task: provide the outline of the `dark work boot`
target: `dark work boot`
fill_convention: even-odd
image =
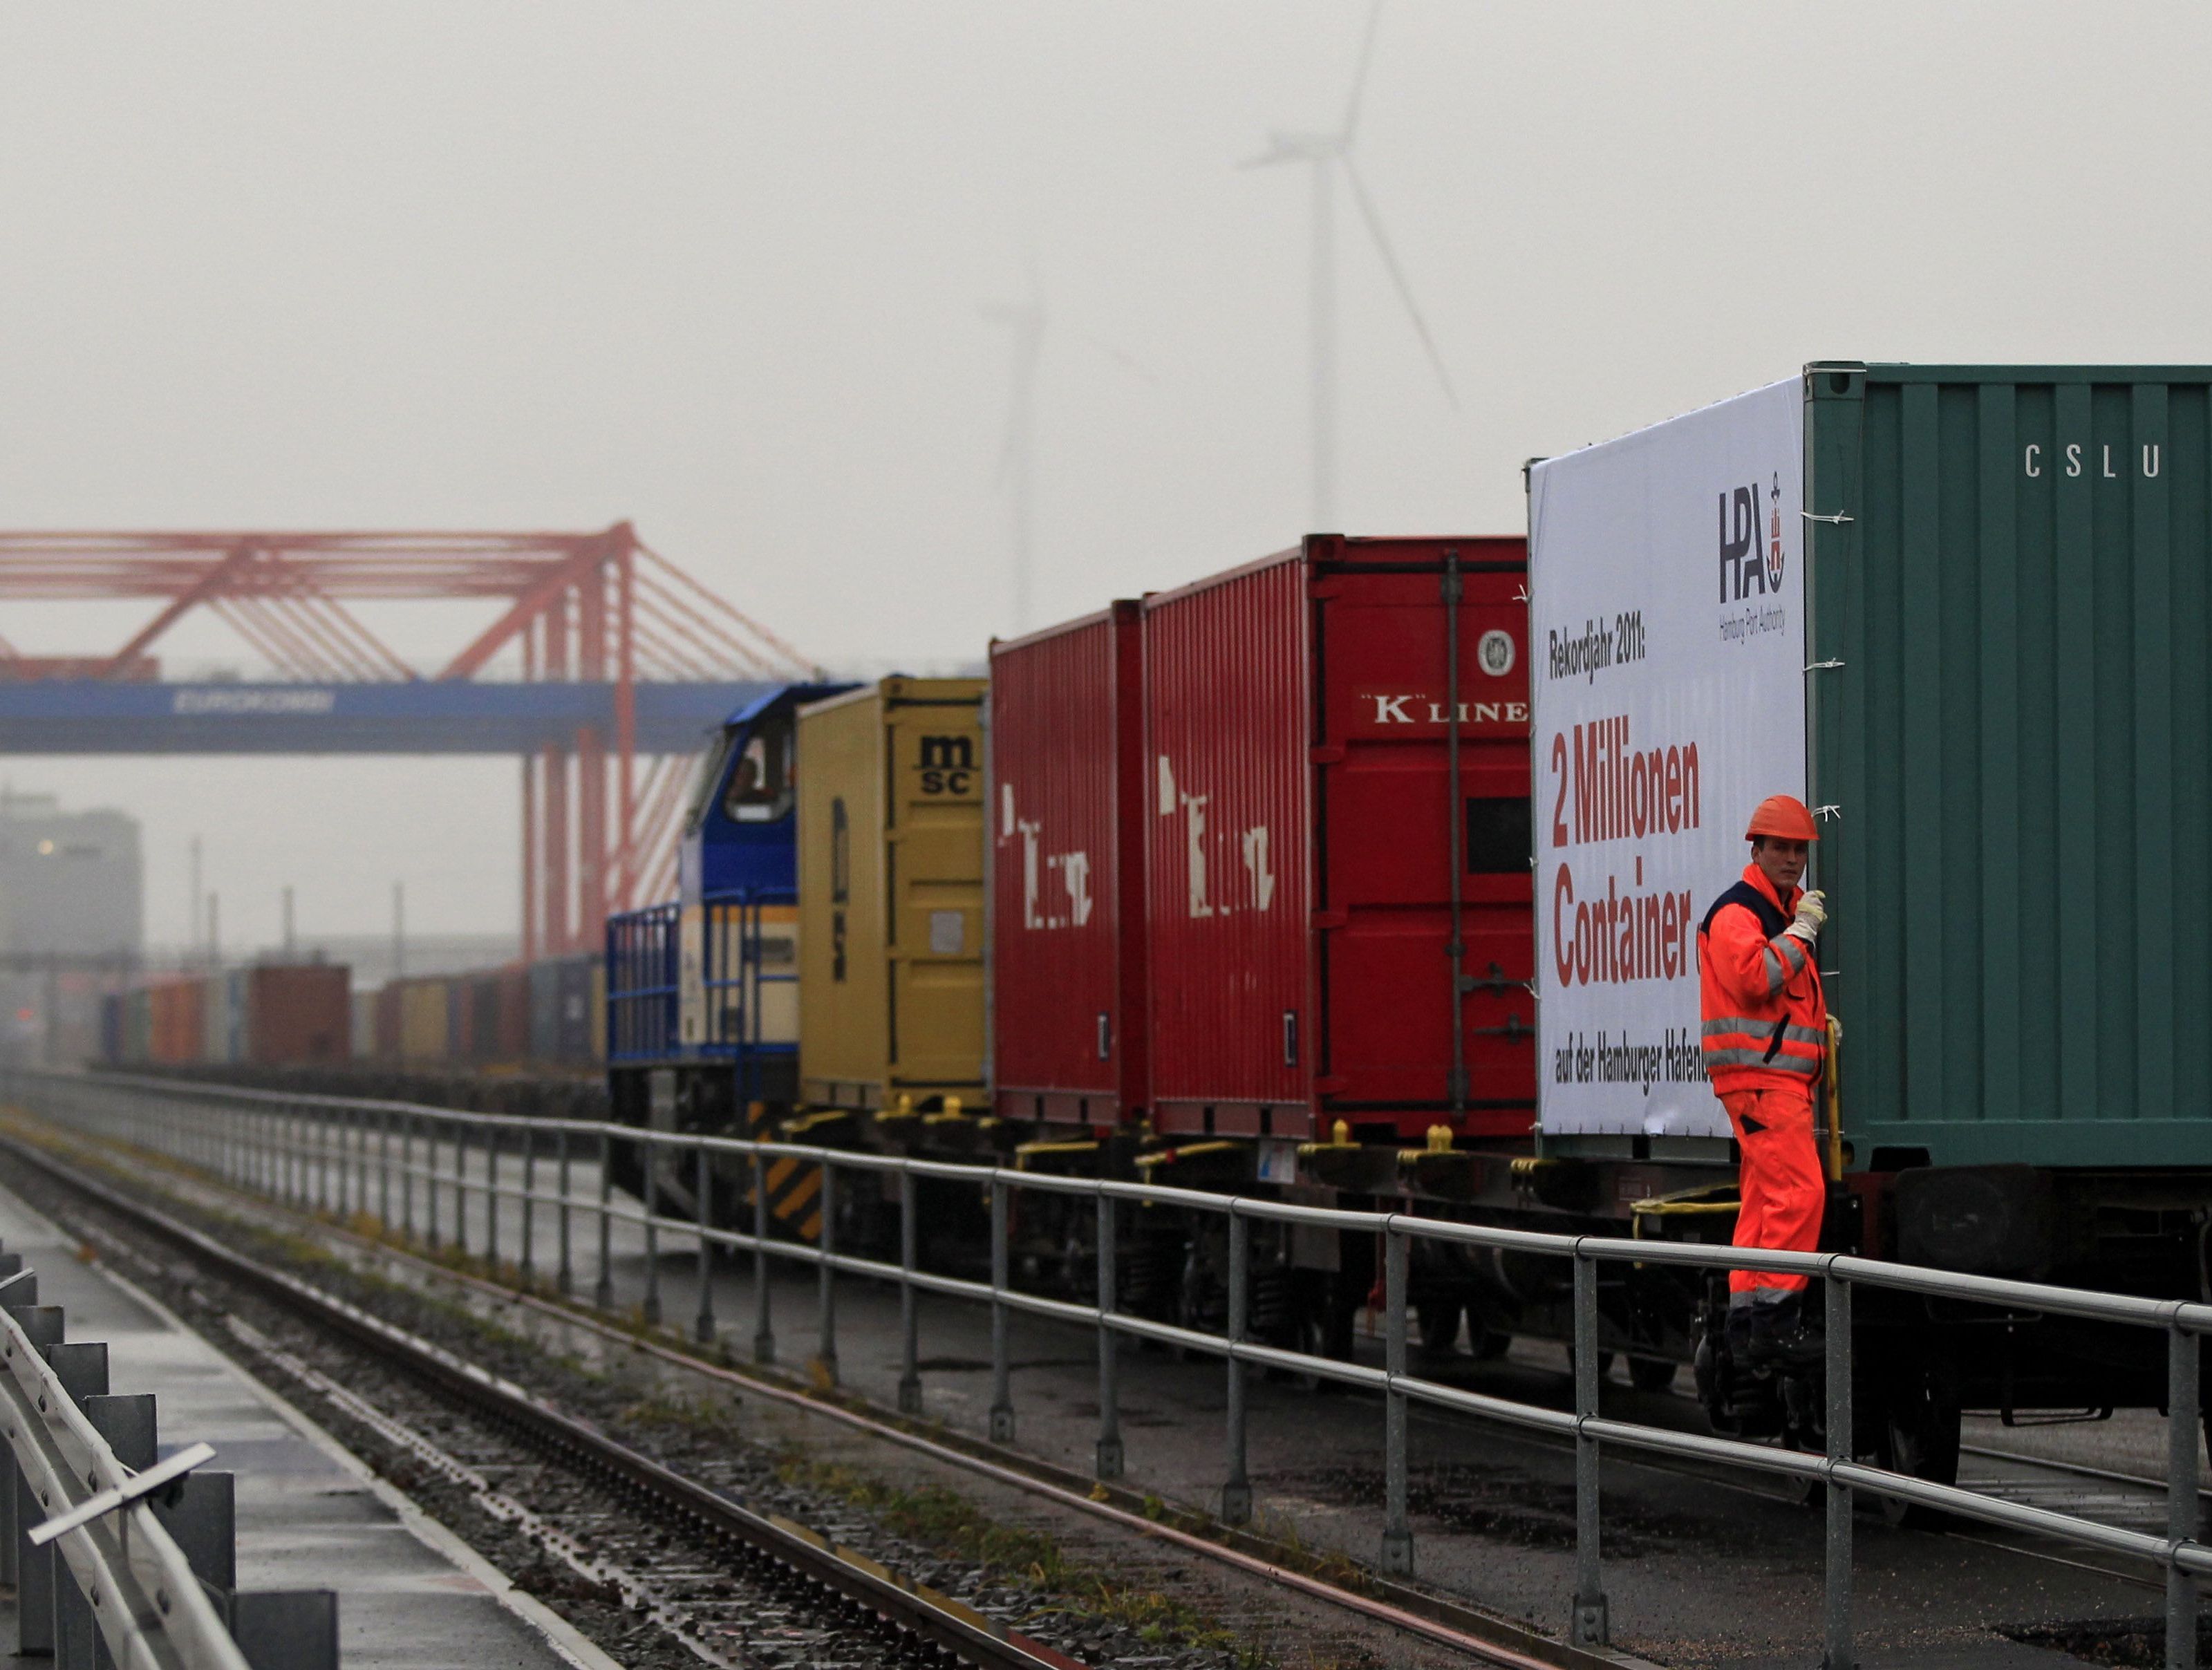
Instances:
[[[1821,1328],[1805,1316],[1801,1296],[1794,1292],[1778,1302],[1758,1303],[1747,1308],[1751,1312],[1749,1353],[1751,1362],[1802,1368],[1819,1363],[1825,1357],[1825,1336]]]

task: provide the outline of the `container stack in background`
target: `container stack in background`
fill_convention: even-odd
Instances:
[[[264,964],[229,969],[151,975],[103,998],[97,1053],[100,1064],[117,1067],[343,1067],[356,1064],[465,1072],[522,1073],[544,1067],[594,1070],[604,1057],[604,969],[597,956],[578,954],[489,970],[392,980],[376,989],[351,990],[349,969],[341,964]]]

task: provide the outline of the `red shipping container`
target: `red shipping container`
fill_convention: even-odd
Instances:
[[[198,977],[179,977],[157,982],[149,988],[150,1017],[148,1060],[161,1065],[194,1065],[204,1060],[204,981]]]
[[[246,1039],[248,1057],[253,1064],[270,1066],[346,1061],[351,1054],[350,970],[341,965],[257,966],[248,974]]]
[[[996,1109],[1002,1117],[1104,1127],[1136,1118],[1146,1102],[1143,865],[1145,760],[1141,719],[1141,609],[1126,600],[1101,613],[992,647],[989,743],[992,785],[993,1070]]]
[[[1518,538],[1357,538],[1314,535],[1299,548],[1146,601],[1143,615],[1146,746],[1152,769],[1147,817],[1152,1106],[1160,1132],[1325,1138],[1339,1119],[1370,1140],[1378,1125],[1415,1144],[1438,1123],[1463,1136],[1525,1137],[1534,1116],[1534,963],[1524,542]],[[1457,656],[1458,787],[1449,794],[1448,660]],[[1459,957],[1452,956],[1454,848],[1459,850]],[[1455,568],[1461,602],[1444,605]]]

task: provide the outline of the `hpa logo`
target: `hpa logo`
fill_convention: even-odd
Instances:
[[[1780,485],[1778,473],[1765,495],[1756,482],[1718,494],[1720,599],[1723,604],[1741,601],[1750,592],[1773,593],[1781,590],[1784,569]],[[1765,496],[1766,514],[1762,518],[1761,496]],[[1761,539],[1761,520],[1765,523],[1765,539]]]

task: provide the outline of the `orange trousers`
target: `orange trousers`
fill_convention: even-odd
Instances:
[[[1818,1247],[1827,1184],[1814,1139],[1813,1106],[1808,1097],[1785,1090],[1739,1090],[1721,1096],[1741,1148],[1740,1213],[1732,1243],[1737,1247],[1778,1250],[1813,1251]],[[1738,1269],[1730,1272],[1731,1296],[1769,1290],[1788,1292],[1804,1290],[1807,1277]]]

